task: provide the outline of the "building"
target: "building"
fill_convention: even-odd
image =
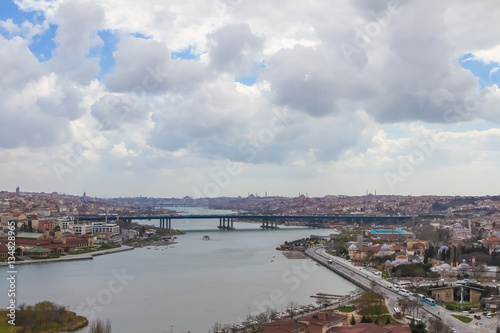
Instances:
[[[92,233],[95,234],[101,234],[108,233],[106,234],[116,235],[120,233],[120,227],[117,225],[112,223],[94,222],[96,223],[92,223]]]
[[[335,333],[394,333],[411,333],[411,329],[407,326],[399,324],[393,324],[382,326],[382,327],[372,323],[359,323],[355,325],[348,327],[337,327],[333,328],[328,332]]]
[[[50,249],[42,248],[39,243],[36,247],[29,249],[28,249],[24,251],[24,255],[28,256],[33,259],[44,258],[48,257],[51,252],[51,250]]]
[[[307,324],[298,322],[294,319],[284,319],[275,321],[264,325],[264,333],[307,333]]]
[[[308,328],[308,333],[324,333],[329,332],[331,328],[336,327],[347,327],[347,316],[340,314],[335,313],[332,311],[322,311],[312,314],[297,318],[297,322],[306,324]]]
[[[73,232],[75,235],[79,235],[92,234],[93,232],[93,226],[90,224],[74,224],[73,227]]]
[[[347,327],[347,316],[335,313],[332,311],[321,311],[295,319],[285,319],[272,322],[264,325],[264,333],[324,333],[331,332],[331,329],[338,327]]]
[[[8,248],[6,244],[0,243],[0,259],[4,259],[8,258],[9,254],[8,256]]]
[[[438,301],[447,302],[472,303],[479,303],[481,296],[482,289],[464,285],[465,286],[458,286],[446,287],[434,288],[430,289],[432,293],[432,297]]]
[[[375,238],[390,240],[404,238],[404,239],[409,238],[413,235],[412,234],[399,228],[392,228],[388,229],[382,228],[377,228],[375,229],[370,229],[368,232],[369,237],[372,238],[377,239]]]

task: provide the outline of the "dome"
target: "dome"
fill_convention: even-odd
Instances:
[[[390,247],[387,245],[385,244],[381,246],[380,251],[390,251]]]
[[[440,268],[445,269],[450,269],[451,267],[449,264],[445,263],[441,265]]]
[[[457,267],[454,267],[450,270],[454,271],[457,271]]]
[[[387,264],[391,264],[392,262],[390,260],[386,260],[385,264],[386,263]]]
[[[470,267],[471,266],[466,263],[462,263],[456,268],[461,269],[469,269]]]
[[[355,244],[351,244],[348,248],[349,251],[358,251],[358,249],[356,245]]]
[[[449,250],[450,249],[446,246],[441,246],[438,251],[438,252],[442,252],[445,251],[445,252]]]

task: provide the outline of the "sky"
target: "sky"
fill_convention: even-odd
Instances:
[[[163,197],[275,196],[363,195],[369,193],[392,195],[497,195],[500,188],[500,83],[500,6],[497,0],[390,1],[370,0],[309,1],[207,0],[1,0],[0,9],[0,190],[68,193],[104,197],[150,196]]]

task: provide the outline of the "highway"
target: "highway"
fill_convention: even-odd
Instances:
[[[306,250],[307,256],[348,279],[368,290],[372,290],[382,295],[386,301],[389,311],[393,312],[394,306],[403,296],[389,289],[392,284],[368,271],[363,268],[354,266],[353,264],[346,260],[336,256],[329,255],[324,248],[316,246]],[[451,328],[455,328],[457,332],[472,333],[478,332],[477,330],[452,316],[449,311],[438,305],[434,306],[420,302],[415,296],[405,297],[414,300],[421,304],[418,308],[416,317],[428,322],[428,318],[438,318]],[[489,332],[495,332],[496,325],[490,328]],[[332,264],[327,263],[331,260]]]

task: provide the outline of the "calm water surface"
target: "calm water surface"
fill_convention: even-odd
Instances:
[[[301,304],[308,304],[315,300],[309,296],[321,292],[336,294],[347,294],[356,287],[352,284],[308,259],[290,260],[274,248],[286,241],[307,237],[312,234],[327,235],[330,230],[287,228],[265,231],[259,230],[259,223],[235,223],[236,231],[217,231],[218,220],[173,221],[173,227],[189,232],[178,237],[178,243],[173,246],[154,249],[140,248],[121,253],[96,257],[90,261],[71,262],[18,267],[17,302],[31,304],[46,300],[69,306],[71,310],[91,318],[111,319],[114,333],[157,332],[208,332],[215,322],[232,324],[245,320],[248,313],[255,314],[264,310],[266,305],[283,311],[291,301]],[[3,278],[0,282],[0,289],[3,295],[7,294],[7,281]],[[209,233],[211,239],[206,241],[201,240],[204,233]]]

